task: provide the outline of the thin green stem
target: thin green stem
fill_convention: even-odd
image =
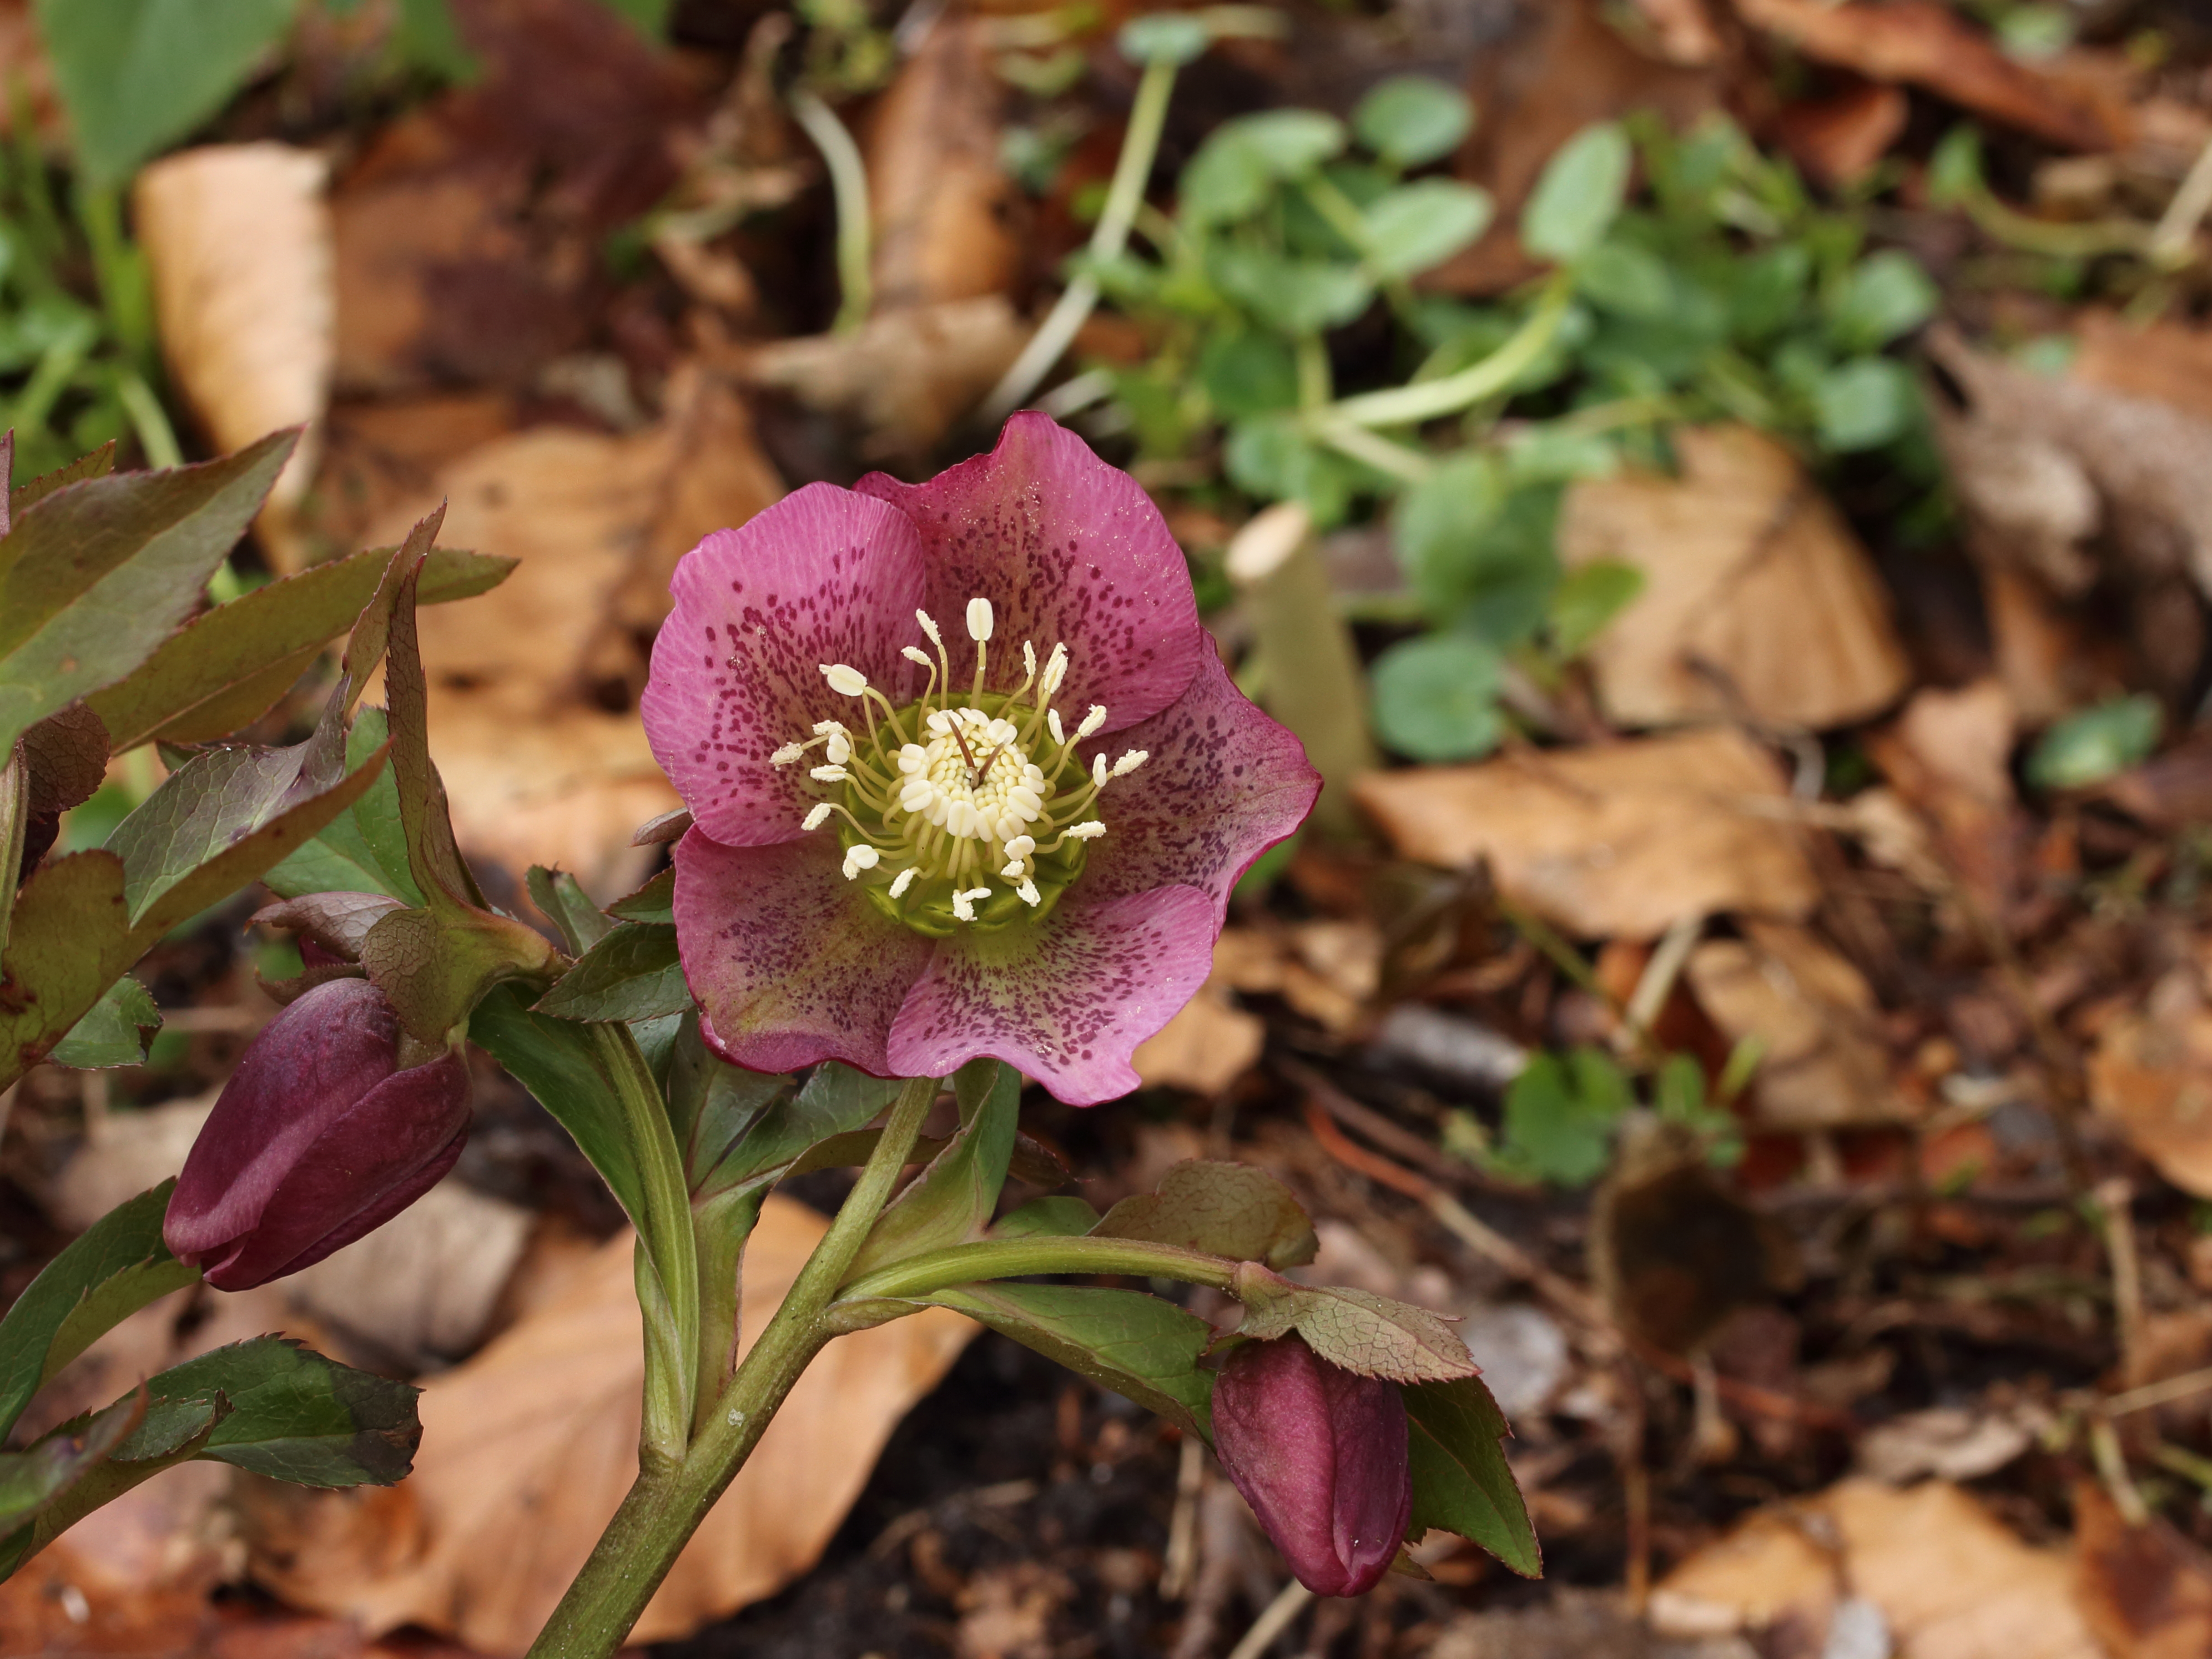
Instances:
[[[916,1255],[867,1273],[845,1287],[839,1300],[914,1297],[975,1281],[1044,1274],[1124,1274],[1166,1279],[1228,1290],[1237,1264],[1223,1258],[1172,1245],[1115,1238],[1035,1236],[955,1246]]]
[[[674,1463],[684,1456],[692,1425],[696,1358],[700,1339],[700,1277],[688,1182],[661,1093],[627,1024],[598,1021],[587,1028],[623,1108],[626,1136],[637,1163],[642,1188],[642,1214],[633,1218],[638,1227],[636,1278],[645,1328],[645,1388],[641,1457]]]
[[[829,171],[836,204],[837,231],[836,259],[842,301],[833,327],[837,333],[852,332],[865,322],[872,307],[872,213],[865,162],[850,134],[829,106],[813,92],[801,90],[793,99],[793,117],[821,150]]]
[[[1116,167],[1087,252],[1095,263],[1115,258],[1124,250],[1156,157],[1178,68],[1172,63],[1156,61],[1146,67],[1133,106]],[[1097,303],[1100,291],[1096,280],[1083,275],[1073,281],[984,404],[985,417],[994,423],[1024,405],[1066,350]]]
[[[530,1659],[605,1659],[617,1650],[684,1547],[742,1466],[806,1365],[836,1330],[823,1313],[891,1194],[939,1091],[938,1079],[908,1081],[851,1194],[720,1396],[679,1465],[641,1463],[640,1477],[530,1650]]]
[[[1565,318],[1571,290],[1571,280],[1564,272],[1550,280],[1534,308],[1516,333],[1488,356],[1455,374],[1435,380],[1342,399],[1311,413],[1307,418],[1308,428],[1318,434],[1328,428],[1348,424],[1372,428],[1415,424],[1455,413],[1508,388],[1547,349]]]

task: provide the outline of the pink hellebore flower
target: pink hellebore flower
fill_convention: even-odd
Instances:
[[[1305,1588],[1322,1596],[1355,1596],[1372,1588],[1388,1571],[1410,1522],[1412,1492],[1407,1415],[1398,1388],[1389,1382],[1359,1376],[1321,1359],[1298,1336],[1242,1346],[1231,1355],[1217,1378],[1212,1402],[1216,1449],[1221,1464]]]
[[[872,474],[854,490],[811,484],[735,530],[712,534],[678,565],[642,706],[648,738],[696,821],[675,851],[675,915],[684,969],[711,1042],[733,1064],[776,1072],[832,1058],[884,1077],[945,1075],[978,1056],[1012,1062],[1072,1104],[1091,1104],[1137,1086],[1129,1056],[1206,979],[1231,885],[1261,851],[1292,833],[1320,788],[1298,742],[1237,693],[1200,624],[1182,552],[1143,489],[1045,416],[1024,413],[1010,421],[996,449],[916,486]]]
[[[164,1240],[177,1258],[200,1265],[209,1284],[238,1291],[301,1270],[380,1226],[416,1200],[453,1167],[465,1141],[472,1088],[465,1059],[448,1051],[413,1067],[399,1065],[400,1025],[390,1002],[364,978],[343,978],[315,986],[288,1005],[252,1042],[189,1152],[164,1219]]]

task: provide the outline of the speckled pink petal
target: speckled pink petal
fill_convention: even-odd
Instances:
[[[1146,750],[1150,758],[1135,772],[1109,783],[1099,799],[1097,815],[1107,826],[1106,835],[1092,843],[1078,890],[1097,901],[1179,883],[1203,890],[1213,901],[1217,927],[1234,883],[1261,854],[1293,832],[1311,810],[1322,784],[1297,738],[1243,696],[1216,656],[1209,652],[1181,700],[1140,726],[1087,747],[1114,758],[1131,749]]]
[[[874,473],[859,481],[858,491],[890,502],[910,516],[921,533],[927,568],[926,606],[944,629],[957,680],[974,668],[962,620],[970,598],[988,598],[996,611],[993,657],[1011,665],[1027,639],[1042,659],[1060,641],[1071,653],[1067,678],[1057,701],[1075,721],[1090,703],[1109,709],[1105,732],[1115,732],[1170,706],[1211,647],[1200,623],[1183,555],[1152,501],[1131,477],[1098,459],[1082,440],[1042,415],[1024,412],[1010,419],[994,453],[963,463],[917,486]],[[994,672],[991,687],[1010,690],[1012,682]]]
[[[728,846],[763,845],[797,838],[804,814],[826,792],[805,775],[822,758],[818,747],[798,764],[775,769],[768,757],[781,744],[811,737],[815,722],[833,718],[863,730],[867,718],[860,702],[830,690],[819,665],[849,663],[898,704],[914,694],[915,668],[898,653],[916,637],[913,612],[922,601],[921,544],[908,519],[882,502],[823,483],[800,489],[737,529],[711,534],[679,562],[672,583],[675,608],[658,635],[641,713],[654,755],[707,835]]]
[[[1129,1057],[1194,994],[1210,970],[1218,923],[1208,896],[1192,887],[1168,887],[1098,904],[1073,890],[1042,923],[940,940],[927,973],[914,988],[892,1026],[887,1052],[895,1075],[944,1075],[974,1058],[996,1056],[1036,1078],[1055,1097],[1072,1105],[1089,1105],[1125,1094],[1139,1085]]]
[[[931,941],[880,915],[859,886],[841,878],[838,844],[827,832],[772,847],[725,847],[694,828],[675,849],[674,913],[683,968],[711,1045],[733,1064],[760,1072],[780,1072],[834,1059],[879,1076],[893,1074],[884,1048],[896,1015],[929,962]]]

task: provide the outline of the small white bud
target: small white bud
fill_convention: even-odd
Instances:
[[[848,781],[849,775],[842,766],[831,765],[823,765],[810,769],[809,776],[817,781],[829,782],[840,782]],[[1103,756],[1098,764],[1103,765]]]
[[[1079,739],[1088,738],[1102,727],[1107,717],[1107,711],[1103,706],[1091,705],[1077,730],[1076,735]]]
[[[1018,862],[1027,858],[1035,852],[1036,844],[1033,838],[1026,835],[1018,835],[1005,842],[1005,850],[1011,860]]]
[[[880,854],[875,847],[865,843],[852,847],[847,850],[842,869],[845,878],[849,880],[855,878],[861,871],[874,867],[879,862]]]
[[[926,635],[933,644],[942,647],[942,637],[938,625],[926,611],[918,609],[915,613],[916,619]]]
[[[776,749],[770,757],[772,765],[781,768],[794,763],[803,757],[806,745],[798,743],[788,743]]]
[[[899,873],[893,881],[889,890],[890,897],[895,900],[902,897],[916,878],[919,872],[917,867],[908,867]]]
[[[1016,892],[1029,906],[1035,907],[1041,903],[1041,895],[1033,880],[1023,879],[1016,888]]]
[[[902,655],[908,659],[927,669],[933,668],[935,665],[927,653],[917,647],[908,647],[902,648]]]
[[[825,758],[833,764],[842,766],[850,760],[852,754],[851,744],[846,734],[841,732],[830,735],[825,747]]]
[[[1056,708],[1049,708],[1047,712],[1047,724],[1054,742],[1057,744],[1065,746],[1066,741],[1059,712]]]
[[[807,831],[817,830],[831,816],[835,809],[831,803],[821,803],[813,807],[805,817],[802,826]]]
[[[1103,754],[1094,757],[1091,775],[1094,787],[1103,788],[1111,775],[1107,759]],[[816,774],[818,777],[821,769],[817,769]]]
[[[1106,831],[1106,827],[1101,821],[1092,820],[1070,826],[1064,833],[1066,839],[1079,841],[1090,841],[1103,836]]]
[[[1113,765],[1110,776],[1119,778],[1129,775],[1140,768],[1149,757],[1147,750],[1133,750],[1124,753]]]
[[[966,610],[966,626],[971,639],[980,643],[988,641],[993,635],[994,618],[993,605],[988,599],[977,596],[969,601]]]
[[[843,696],[858,697],[865,692],[868,685],[866,678],[855,669],[846,664],[818,665],[833,690]]]

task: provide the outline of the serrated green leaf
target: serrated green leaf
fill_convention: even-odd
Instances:
[[[211,572],[242,534],[291,451],[296,434],[277,433],[232,456],[198,466],[92,479],[51,495],[25,514],[0,544],[0,752],[5,752],[31,724],[133,672],[197,605]]]
[[[1240,1263],[1232,1278],[1231,1292],[1245,1307],[1237,1335],[1267,1341],[1295,1330],[1320,1357],[1349,1371],[1406,1384],[1448,1381],[1474,1376],[1476,1370],[1463,1342],[1442,1317],[1426,1310],[1359,1290],[1298,1285],[1253,1261]]]
[[[676,929],[672,926],[624,922],[592,945],[535,1006],[536,1012],[568,1019],[635,1021],[680,1012],[692,1006],[678,952]]]
[[[1489,225],[1494,209],[1487,192],[1455,180],[1427,178],[1392,190],[1366,208],[1362,215],[1369,264],[1385,279],[1408,277],[1440,264],[1474,241]]]
[[[215,115],[288,31],[296,0],[36,0],[36,11],[59,94],[70,115],[77,159],[91,183],[118,185],[142,162]]]
[[[1277,1269],[1311,1261],[1318,1243],[1310,1219],[1291,1190],[1265,1170],[1243,1164],[1194,1159],[1173,1165],[1162,1177],[1154,1193],[1131,1196],[1115,1204],[1093,1231],[1096,1236],[1172,1244],[1235,1261],[1260,1261]]]
[[[198,1455],[294,1484],[325,1487],[393,1484],[407,1474],[421,1435],[415,1388],[337,1364],[295,1341],[271,1334],[233,1344],[155,1375],[147,1385],[157,1400],[225,1399],[231,1407]]]
[[[87,699],[106,726],[118,751],[151,739],[188,744],[215,739],[249,724],[272,707],[330,641],[350,629],[375,594],[396,550],[367,550],[261,586],[193,620],[164,642],[130,677]],[[423,565],[419,598],[423,604],[448,602],[483,593],[503,580],[516,561],[434,549]]]
[[[581,956],[614,932],[616,923],[595,905],[572,873],[532,865],[526,873],[526,886],[532,902],[561,932],[566,949],[573,955]]]
[[[1416,1543],[1431,1527],[1453,1533],[1491,1553],[1512,1571],[1528,1578],[1542,1576],[1541,1551],[1520,1492],[1498,1443],[1510,1429],[1485,1384],[1473,1376],[1404,1389],[1401,1395],[1407,1413],[1413,1499],[1407,1539]]]
[[[1086,1286],[997,1282],[963,1286],[917,1299],[961,1312],[1210,1441],[1212,1375],[1197,1364],[1212,1340],[1212,1329],[1202,1318],[1146,1292]]]
[[[348,810],[260,878],[281,897],[291,898],[332,890],[380,892],[418,906],[423,900],[408,866],[395,776],[386,768]],[[366,705],[356,713],[346,744],[349,771],[357,769],[387,742],[388,725],[383,709]]]
[[[1474,114],[1472,103],[1459,89],[1426,75],[1396,76],[1380,83],[1362,98],[1352,114],[1352,130],[1362,144],[1397,167],[1410,169],[1440,159],[1457,148],[1473,129]]]
[[[222,1399],[174,1401],[156,1399],[150,1403],[143,1419],[109,1453],[0,1543],[0,1579],[5,1579],[24,1560],[85,1516],[152,1477],[197,1456],[230,1407]],[[83,1418],[62,1425],[57,1435],[88,1431],[91,1419]]]
[[[135,1066],[144,1062],[146,1041],[161,1027],[161,1015],[150,994],[140,981],[126,974],[110,986],[93,1008],[80,1018],[47,1056],[56,1064],[81,1070]]]
[[[58,1429],[21,1452],[0,1454],[0,1538],[28,1522],[100,1462],[137,1426],[138,1400],[134,1395],[94,1415],[74,1433]]]
[[[1625,200],[1632,159],[1629,140],[1620,125],[1609,122],[1585,128],[1567,142],[1546,164],[1523,210],[1519,229],[1522,244],[1533,258],[1557,264],[1571,264],[1596,246],[1620,212]]]
[[[673,926],[673,867],[658,872],[636,891],[614,902],[606,914],[622,921]]]
[[[978,1239],[988,1225],[1004,1182],[1018,1128],[1020,1074],[996,1060],[981,1060],[963,1067],[954,1082],[964,1122],[948,1145],[882,1213],[847,1273],[848,1282],[894,1261]]]
[[[46,860],[15,896],[4,955],[0,955],[0,1089],[10,1085],[46,1055],[137,958],[124,902],[124,866],[113,854],[94,851]]]
[[[470,1016],[469,1038],[494,1056],[565,1129],[630,1217],[641,1214],[643,1185],[629,1148],[621,1102],[585,1026],[528,1011],[529,992],[511,983],[494,987],[476,1006]]]
[[[173,1179],[119,1206],[96,1222],[49,1263],[0,1320],[0,1436],[12,1426],[39,1388],[110,1328],[161,1295],[198,1280],[198,1270],[175,1261],[161,1241],[161,1224],[174,1182]]]
[[[117,444],[112,440],[88,453],[43,476],[9,489],[6,522],[0,524],[0,536],[6,534],[8,526],[46,496],[68,484],[109,476],[112,472]],[[11,466],[13,434],[9,434]]]

